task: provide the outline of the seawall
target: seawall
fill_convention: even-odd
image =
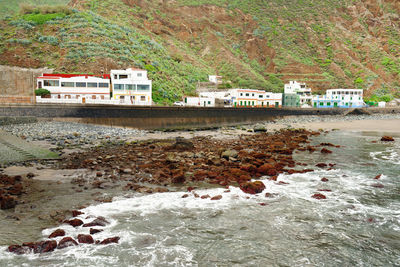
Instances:
[[[109,125],[140,128],[163,128],[181,126],[206,126],[264,121],[270,120],[278,117],[289,116],[312,115],[344,115],[353,110],[346,109],[320,109],[284,108],[280,109],[270,108],[210,108],[204,107],[200,108],[194,107],[140,107],[105,105],[58,105],[47,104],[45,105],[0,105],[0,116],[11,117],[20,117],[26,116],[42,118],[48,118]],[[400,108],[367,108],[365,109],[357,109],[354,113],[400,113]]]

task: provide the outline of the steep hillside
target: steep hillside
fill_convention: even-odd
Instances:
[[[208,74],[218,73],[234,86],[249,87],[278,91],[283,89],[283,83],[294,79],[307,82],[315,91],[336,87],[356,87],[368,89],[369,95],[374,91],[380,95],[400,93],[400,2],[396,0],[269,0],[113,0],[73,0],[68,4],[74,11],[71,15],[61,14],[40,24],[27,15],[17,15],[1,22],[0,51],[0,64],[35,67],[44,66],[52,67],[61,72],[106,72],[111,68],[133,66],[146,68],[154,82],[154,99],[158,102],[171,102],[186,94],[193,94],[197,81],[205,81]]]

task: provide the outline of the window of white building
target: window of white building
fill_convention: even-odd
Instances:
[[[88,82],[87,85],[87,87],[93,88],[97,88],[98,87],[97,83]]]
[[[59,86],[59,81],[57,80],[44,80],[44,86],[52,86],[56,87],[54,86]]]
[[[139,85],[138,83],[137,88],[137,90],[140,91],[147,91],[151,88],[150,87],[149,85]]]
[[[108,88],[109,86],[109,84],[107,83],[99,83],[99,87],[102,88]]]
[[[75,83],[73,82],[61,82],[61,87],[75,87]]]
[[[124,84],[114,84],[114,89],[117,90],[124,90]]]
[[[145,96],[141,96],[140,100],[143,101],[145,101]]]
[[[126,91],[127,90],[133,90],[134,89],[134,85],[132,84],[125,84]]]
[[[76,82],[76,87],[87,87],[87,86],[86,82]]]

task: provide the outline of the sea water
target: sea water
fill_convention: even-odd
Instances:
[[[316,171],[304,174],[280,175],[277,180],[289,183],[285,185],[265,179],[266,190],[258,195],[245,194],[235,187],[230,187],[228,192],[223,188],[196,190],[196,194],[213,196],[221,194],[223,198],[217,201],[195,198],[193,194],[186,198],[181,197],[187,192],[175,192],[146,195],[138,194],[115,198],[113,202],[90,206],[82,210],[85,214],[78,217],[87,223],[94,219],[87,216],[103,216],[110,222],[102,232],[92,236],[97,240],[115,236],[121,237],[119,244],[99,245],[81,245],[43,254],[16,255],[6,252],[6,247],[0,247],[0,266],[315,266],[400,266],[400,136],[396,136],[398,141],[389,143],[375,142],[384,133],[360,132],[332,132],[326,135],[313,138],[313,143],[330,142],[342,147],[332,148],[333,154],[300,152],[294,155],[296,161],[309,164]],[[68,236],[76,237],[80,233],[87,233],[89,228],[75,228],[62,224]],[[330,170],[313,167],[321,162],[337,164]],[[328,199],[318,200],[310,197],[317,192],[324,194]],[[56,228],[43,230],[44,239]],[[382,173],[380,180],[373,178]],[[322,182],[320,178],[327,178],[328,182]],[[331,192],[319,190],[328,188]],[[270,193],[267,198],[264,193]]]

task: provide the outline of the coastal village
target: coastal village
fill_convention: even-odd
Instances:
[[[37,79],[37,90],[45,89],[47,93],[36,96],[36,103],[84,104],[132,105],[137,106],[150,106],[154,104],[152,100],[152,81],[148,79],[146,70],[131,68],[123,70],[111,70],[110,74],[105,74],[98,76],[86,74],[51,74],[45,73]],[[198,96],[185,96],[183,100],[175,102],[174,106],[191,107],[228,107],[271,108],[293,107],[304,108],[358,108],[367,107],[363,99],[363,89],[327,89],[325,95],[313,95],[312,90],[303,82],[291,81],[284,86],[283,93],[270,92],[248,88],[218,89],[222,76],[210,75],[208,83],[199,83],[197,90]],[[379,102],[378,107],[386,107],[386,102]]]

